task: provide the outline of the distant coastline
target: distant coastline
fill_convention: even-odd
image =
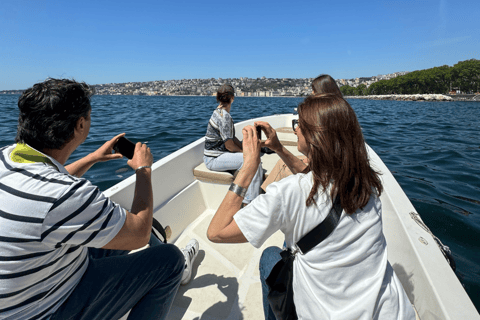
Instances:
[[[460,61],[452,67],[444,66],[411,72],[405,71],[369,77],[361,77],[353,79],[339,79],[335,80],[344,96],[353,99],[397,100],[416,101],[479,101],[480,79],[480,60],[472,59],[464,61]],[[223,78],[160,80],[141,82],[111,83],[103,84],[91,84],[97,95],[121,96],[215,96],[217,90],[224,82],[233,85],[237,97],[306,97],[312,93],[312,84],[313,78],[268,78],[264,76],[256,78],[241,77],[237,78]],[[0,90],[0,95],[17,94],[22,94],[24,89],[15,90]]]
[[[453,101],[480,102],[480,94],[461,94],[455,95],[433,94],[389,94],[385,95],[376,95],[354,96],[344,96],[345,99],[354,99],[377,100],[408,101]],[[216,97],[213,95],[146,95],[124,94],[121,95],[117,94],[99,94],[96,96],[134,96],[157,97],[161,96],[164,97]],[[303,98],[308,95],[285,95],[283,96],[238,96],[236,97],[255,98]],[[0,96],[5,95],[18,95],[23,94],[21,90],[16,92],[0,92]]]
[[[433,94],[388,94],[386,95],[377,95],[355,96],[344,96],[345,99],[356,99],[379,100],[384,100],[407,101],[467,101],[480,102],[480,94],[463,94],[455,95]]]

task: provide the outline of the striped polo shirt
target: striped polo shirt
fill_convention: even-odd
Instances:
[[[47,319],[68,297],[82,277],[88,266],[88,247],[101,248],[111,241],[122,227],[126,218],[126,211],[108,198],[87,180],[71,176],[62,165],[54,159],[35,151],[45,162],[32,161],[21,163],[12,160],[10,156],[16,145],[0,148],[0,319]]]

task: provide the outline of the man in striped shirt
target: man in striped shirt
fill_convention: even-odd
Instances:
[[[70,155],[87,137],[90,127],[90,103],[91,89],[86,84],[68,80],[49,79],[25,91],[18,101],[20,112],[16,144],[0,149],[0,319],[118,319],[131,309],[129,319],[165,319],[179,286],[184,269],[185,259],[180,250],[173,245],[159,245],[128,255],[122,250],[131,250],[143,247],[150,241],[153,207],[151,176],[152,154],[146,144],[136,143],[134,157],[126,163],[136,171],[135,194],[130,212],[114,203],[87,180],[80,178],[94,163],[121,158],[120,154],[112,153],[113,146],[123,134],[118,135],[91,154],[69,165],[64,166]]]

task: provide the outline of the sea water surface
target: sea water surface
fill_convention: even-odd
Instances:
[[[437,237],[452,250],[457,266],[457,275],[478,311],[480,307],[480,102],[429,102],[383,101],[353,99],[349,101],[357,114],[367,142],[382,159],[393,174],[426,224]],[[214,97],[108,96],[93,96],[92,101],[92,122],[90,134],[84,144],[75,151],[67,163],[78,159],[97,149],[107,140],[124,131],[130,140],[147,142],[156,161],[205,135],[208,120],[217,104]],[[231,114],[235,122],[257,117],[276,114],[291,113],[302,99],[298,98],[247,98],[237,97],[232,107]],[[105,190],[134,173],[126,163],[126,159],[96,164],[83,176]],[[0,109],[2,113],[0,124],[0,147],[13,143],[15,137],[18,116],[17,95],[2,95],[0,99]]]

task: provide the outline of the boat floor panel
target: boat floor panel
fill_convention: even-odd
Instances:
[[[175,243],[180,248],[184,247],[192,237],[199,241],[200,247],[199,253],[193,266],[191,283],[181,286],[169,314],[169,319],[263,319],[263,312],[261,286],[259,278],[259,262],[261,254],[266,247],[274,245],[281,247],[284,240],[284,235],[280,232],[275,233],[259,250],[247,243],[243,244],[216,244],[209,241],[206,236],[206,231],[215,211],[208,209],[182,233]]]
[[[188,319],[216,320],[223,319],[235,320],[246,319],[264,319],[262,299],[262,291],[259,276],[259,260],[264,249],[270,246],[276,246],[281,247],[284,241],[284,235],[279,231],[267,240],[261,248],[257,249],[248,243],[242,244],[218,244],[210,242],[206,236],[207,228],[216,210],[208,209],[182,233],[175,243],[179,248],[183,248],[193,237],[199,241],[200,248],[199,253],[193,265],[192,274],[192,280],[186,285],[180,287],[169,314],[168,318],[173,320]],[[416,320],[420,319],[416,312]]]

